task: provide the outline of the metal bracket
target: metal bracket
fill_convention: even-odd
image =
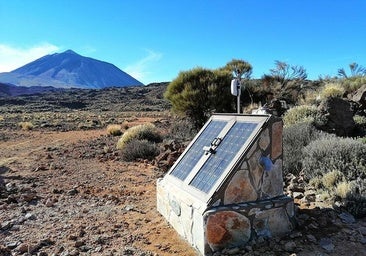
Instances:
[[[217,147],[218,147],[222,140],[222,138],[216,138],[211,142],[210,146],[204,146],[203,149],[204,150],[206,155],[210,153],[211,154],[215,154],[216,152]]]

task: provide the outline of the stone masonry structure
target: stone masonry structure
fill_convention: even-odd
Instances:
[[[192,181],[177,182],[171,174],[174,166],[163,179],[159,179],[157,183],[157,209],[177,231],[183,237],[202,255],[210,255],[216,251],[231,247],[244,246],[253,239],[281,236],[291,231],[295,226],[293,200],[283,194],[282,159],[282,121],[269,115],[256,116],[232,115],[224,118],[231,118],[238,122],[245,122],[252,119],[259,120],[258,130],[254,130],[234,159],[222,176],[205,196],[199,196],[203,193],[196,193],[196,189],[190,189]],[[194,145],[195,141],[191,144],[177,161],[183,161],[185,153]],[[209,122],[224,117],[214,115]],[[220,154],[220,145],[218,145],[216,154]],[[227,137],[223,136],[223,143]]]

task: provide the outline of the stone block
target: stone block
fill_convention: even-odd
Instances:
[[[291,201],[287,202],[286,207],[286,212],[289,217],[292,218],[295,216],[295,212],[294,203],[292,199]]]
[[[257,152],[257,147],[258,141],[255,141],[255,142],[250,148],[247,154],[247,157],[251,157],[256,150]]]
[[[272,170],[268,172],[265,172],[263,178],[262,191],[264,194],[263,196],[266,198],[271,198],[282,195],[283,193],[283,184],[282,165],[282,161],[283,160],[279,159],[274,163]]]
[[[257,200],[257,194],[252,185],[248,176],[248,171],[240,170],[233,176],[233,177],[226,189],[224,199],[224,204],[230,204],[243,202],[248,201],[253,201]]]
[[[250,172],[256,168],[259,164],[260,157],[262,156],[262,152],[260,150],[256,150],[251,156],[248,161],[249,169]]]
[[[181,180],[173,175],[168,174],[164,179],[157,182],[157,207],[160,212],[184,239],[186,239],[201,255],[211,255],[222,249],[247,245],[252,240],[281,235],[285,234],[292,230],[294,222],[294,206],[292,198],[283,196],[282,157],[282,122],[272,118],[268,120],[268,125],[263,125],[261,132],[245,145],[252,145],[248,148],[243,148],[240,154],[224,172],[218,181],[209,193],[205,193],[190,185],[191,180],[197,173],[190,173],[186,180]],[[206,154],[192,170],[199,171],[201,167],[210,156]]]
[[[253,185],[256,191],[259,191],[261,187],[262,183],[263,169],[260,165],[257,165],[257,166],[251,169],[250,174],[252,178],[253,181]]]
[[[220,211],[209,214],[206,224],[206,236],[207,242],[211,249],[214,251],[228,247],[232,247],[242,245],[249,241],[251,234],[251,225],[249,219],[242,215],[236,212],[232,211]]]
[[[268,128],[264,130],[261,135],[259,139],[259,146],[264,152],[267,149],[270,143],[269,129]]]
[[[271,158],[274,159],[275,159],[282,155],[282,137],[283,127],[282,122],[274,122],[272,126],[272,143]]]
[[[258,236],[266,235],[266,237],[279,236],[283,235],[289,232],[293,229],[292,223],[291,223],[284,207],[279,208],[275,208],[264,211],[258,212],[255,216],[253,226],[256,231]]]

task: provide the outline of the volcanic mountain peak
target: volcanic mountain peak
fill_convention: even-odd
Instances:
[[[26,86],[51,86],[65,88],[71,87],[82,88],[95,88],[116,87],[139,86],[144,85],[128,74],[118,68],[112,64],[91,58],[82,56],[71,50],[68,50],[62,53],[57,53],[44,56],[19,68],[7,73],[0,73],[0,82]]]

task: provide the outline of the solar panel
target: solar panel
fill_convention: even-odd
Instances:
[[[202,147],[209,146],[212,141],[217,137],[222,130],[227,124],[227,121],[217,120],[212,120],[206,127],[204,131],[200,135],[195,142],[179,162],[174,168],[170,174],[179,179],[183,181],[187,177],[198,162],[205,153]]]
[[[241,115],[217,114],[212,116],[168,173],[166,177],[169,181],[202,201],[208,202],[229,174],[233,171],[241,156],[249,149],[249,145],[253,142],[270,117],[267,115]]]
[[[209,159],[205,163],[197,173],[195,177],[191,181],[190,185],[196,188],[205,193],[208,193],[215,183],[219,179],[230,163],[238,153],[241,148],[245,143],[256,128],[259,123],[245,122],[236,122],[230,129],[223,139],[219,146],[217,148],[215,153],[211,155]]]

